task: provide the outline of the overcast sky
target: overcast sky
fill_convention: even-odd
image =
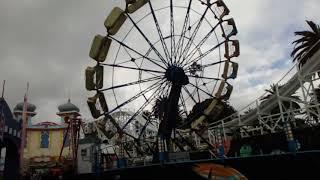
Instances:
[[[92,38],[97,34],[105,34],[103,23],[113,6],[123,6],[123,0],[97,0],[93,1],[81,0],[0,0],[0,80],[6,80],[5,98],[12,109],[17,103],[22,101],[27,82],[30,82],[29,101],[37,106],[38,115],[35,117],[36,121],[49,121],[59,119],[56,115],[58,105],[66,102],[69,94],[73,103],[77,105],[85,118],[90,117],[86,103],[87,93],[84,84],[84,70],[88,65],[92,65],[92,61],[88,56]],[[235,88],[230,102],[238,109],[258,97],[269,84],[277,81],[292,65],[289,55],[292,48],[291,42],[295,39],[293,31],[307,28],[305,21],[307,19],[320,23],[319,0],[235,0],[225,0],[236,22],[239,33],[236,38],[240,40],[241,48],[241,55],[237,60],[240,66],[238,79],[233,83]]]

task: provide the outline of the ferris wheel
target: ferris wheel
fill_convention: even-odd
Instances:
[[[87,100],[93,118],[97,119],[103,117],[110,120],[121,134],[129,134],[126,130],[139,116],[144,115],[145,119],[140,134],[150,126],[157,127],[157,134],[168,140],[177,129],[195,129],[205,125],[209,117],[219,113],[221,102],[228,100],[232,92],[232,80],[237,78],[238,64],[232,60],[240,55],[239,43],[236,39],[237,30],[234,20],[230,17],[228,8],[222,0],[125,0],[126,6],[122,9],[115,6],[104,22],[107,31],[106,35],[96,35],[93,40],[89,56],[96,62],[95,67],[86,67],[86,90],[96,93]],[[116,121],[111,115],[117,112],[125,112],[127,108],[132,110],[121,123]]]

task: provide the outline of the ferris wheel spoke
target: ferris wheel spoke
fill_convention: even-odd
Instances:
[[[211,80],[220,81],[223,79],[209,77],[202,76],[192,75],[186,75],[189,77],[198,79],[199,78]]]
[[[153,77],[157,76],[159,75],[152,72],[146,71],[139,71],[139,78],[141,78],[142,72],[145,72],[151,75],[153,75]],[[142,65],[141,63],[140,68],[139,66],[135,61],[134,63],[138,69],[139,67],[140,69]],[[142,60],[142,62],[143,62],[143,61]]]
[[[225,60],[221,61],[218,61],[216,62],[203,65],[200,65],[201,71],[204,71],[206,67],[207,68],[215,65],[220,65],[222,63],[227,61]],[[192,67],[188,66],[190,67],[185,67],[184,69],[185,73],[192,73],[190,72],[194,71],[195,68],[191,66]]]
[[[143,57],[135,58],[130,54],[126,48],[124,48],[127,53],[130,57],[131,59],[122,63],[118,63],[118,65],[130,62],[133,62],[137,67],[138,68],[141,68],[143,60],[141,62],[140,67],[139,66],[136,62],[137,60],[142,59],[146,59]],[[150,72],[147,73],[154,75],[156,75]],[[158,60],[154,60],[154,61],[158,61],[159,62]],[[161,60],[160,63],[162,63]]]
[[[180,46],[181,47],[180,49],[177,53],[178,58],[178,62],[180,61],[183,56],[182,55],[182,54],[184,50],[184,47],[183,49],[185,40],[183,37],[182,42]],[[193,26],[194,27],[197,23],[199,23],[200,20],[198,20],[195,22],[191,25],[190,26],[190,22],[187,23],[189,23],[189,26],[185,33],[186,33],[186,32],[191,30]],[[189,40],[191,39],[188,37],[187,38],[185,34],[184,37]],[[191,36],[190,33],[191,32],[189,32],[189,36]],[[188,19],[189,21],[190,21],[190,19]]]
[[[139,32],[143,37],[145,40],[156,54],[164,64],[168,65],[168,63],[162,56],[159,52],[154,46],[151,42],[146,36],[143,32],[131,17],[127,12],[126,14],[129,18],[131,22],[132,22],[134,26]]]
[[[143,133],[148,125],[153,123],[151,123],[152,119],[153,118],[149,118],[149,120],[148,118],[142,129],[141,130],[140,135],[139,133],[138,139],[140,139],[143,134]],[[161,96],[163,93],[166,86],[161,90],[160,96],[159,94],[157,97],[161,97]],[[155,111],[155,110],[154,108],[151,113],[152,115]]]
[[[142,68],[138,68],[125,66],[114,64],[100,63],[102,65],[111,67],[120,68],[135,70],[140,71],[151,72],[156,73],[165,74],[165,72],[153,70],[146,69]]]
[[[196,36],[201,25],[204,19],[207,12],[208,12],[209,7],[208,5],[205,11],[202,15],[196,27],[195,26],[195,30],[192,33],[191,37],[187,43],[186,46],[183,51],[179,58],[178,62],[180,62],[181,57],[182,58],[182,62],[181,62],[182,64],[185,59],[186,54],[189,52],[191,46],[193,41],[194,41],[195,36]]]
[[[197,103],[197,102],[194,98],[192,94],[191,94],[187,88],[188,87],[183,86],[183,88],[188,95],[190,99],[191,98],[196,105]]]
[[[213,98],[213,96],[209,93],[205,91],[199,87],[193,84],[194,83],[190,83],[187,85],[190,85],[196,88],[196,89],[201,91],[206,94],[210,97]]]
[[[145,123],[140,132],[138,136],[138,139],[140,139],[143,134],[143,131],[144,133],[147,127],[150,123],[151,122],[151,118],[149,119],[147,119],[146,123]]]
[[[152,5],[150,0],[149,2],[148,0],[151,11],[151,13],[153,18],[158,32],[161,42],[163,48],[165,53],[166,57],[171,60],[170,58],[169,51],[164,39],[161,29],[156,16]]]
[[[227,41],[226,40],[222,42],[221,42],[207,51],[203,53],[194,59],[191,59],[186,62],[183,66],[184,67],[189,65],[193,63],[197,63],[197,62],[205,57],[213,51],[218,48],[223,44]]]
[[[183,95],[182,91],[180,94],[180,98],[181,104],[184,110],[185,115],[187,115],[187,111],[188,113],[185,101]]]
[[[164,78],[161,76],[157,76],[155,77],[149,78],[136,81],[132,82],[119,85],[114,86],[100,90],[100,91],[104,91],[120,88],[130,86],[143,83],[150,82]]]
[[[106,115],[106,116],[110,121],[112,124],[116,129],[119,134],[121,133],[126,135],[134,139],[137,139],[135,137],[130,134],[125,132],[121,130],[120,126],[114,118],[110,115]]]
[[[195,48],[191,50],[189,54],[184,58],[186,59],[190,59],[195,55],[197,51],[209,38],[215,30],[220,24],[220,22],[216,24],[206,35],[199,43],[200,44],[197,44]]]
[[[177,44],[176,52],[174,53],[175,55],[175,59],[176,59],[178,54],[180,51],[181,48],[181,51],[184,43],[184,38],[186,33],[188,29],[187,25],[189,21],[190,13],[191,6],[192,2],[192,0],[190,0],[188,6],[186,14],[184,21],[183,27],[181,33],[180,37]]]
[[[206,85],[207,84],[209,83],[205,83],[203,79],[199,79],[201,80],[203,84],[201,85],[204,86],[206,88],[207,92],[211,92],[210,91]]]
[[[152,63],[162,68],[163,69],[167,69],[161,65],[155,61],[158,61],[154,59],[152,59],[144,55],[131,47],[115,38],[111,36],[108,37],[110,38],[121,45],[130,50],[134,52],[142,57],[146,59]],[[163,63],[162,61],[159,62]],[[165,65],[167,64],[165,63],[164,63]]]
[[[224,61],[220,61],[216,62],[203,65],[202,64],[202,68],[206,68],[212,66],[222,63],[226,62],[226,60],[222,60]]]
[[[140,139],[143,134],[143,133],[148,125],[149,123],[150,125],[150,123],[152,119],[153,118],[148,118],[150,119],[146,119],[146,122],[142,128],[139,134],[138,139]],[[154,110],[150,113],[152,114],[154,111]]]
[[[121,62],[117,63],[117,65],[125,64],[128,63],[132,62],[132,58],[129,60],[128,60]],[[144,58],[142,57],[138,57],[140,58],[135,58],[135,60],[138,60]]]
[[[122,107],[126,105],[140,97],[144,94],[149,92],[154,89],[158,87],[158,86],[161,86],[161,83],[160,85],[157,83],[159,83],[164,80],[160,80],[154,83],[150,86],[144,90],[132,97],[126,101],[122,103],[110,111],[105,113],[107,115],[108,115],[113,112]]]
[[[201,99],[200,101],[200,95],[199,90],[200,89],[196,88],[197,95],[200,103]],[[195,84],[196,82],[196,87],[198,87],[198,82],[199,78],[196,78]]]
[[[172,59],[174,55],[175,49],[175,33],[174,29],[175,29],[174,25],[173,8],[173,0],[170,0],[170,27],[171,43],[171,54],[170,59],[172,64]],[[176,60],[174,60],[174,65],[176,62]]]
[[[146,100],[143,104],[130,118],[125,124],[122,128],[122,130],[126,128],[128,124],[130,124],[133,119],[135,119],[135,117],[136,117],[143,111],[145,107],[151,103],[151,101],[155,99],[160,89],[162,89],[164,88],[161,88],[162,84],[161,83],[160,87],[159,87],[153,92],[151,96],[147,99]]]

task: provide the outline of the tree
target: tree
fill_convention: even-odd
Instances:
[[[169,100],[168,98],[163,96],[158,98],[157,99],[154,106],[153,107],[152,112],[153,110],[153,116],[158,119],[159,119],[160,123],[160,127],[158,128],[161,128],[161,126],[166,127],[168,126],[163,123],[171,123],[169,122],[165,122],[168,120],[166,119],[165,118],[165,114],[170,112],[166,112],[168,111]],[[183,122],[183,111],[178,107],[174,108],[171,109],[177,109],[177,115],[175,119],[175,120],[177,124],[175,125],[180,126]],[[162,130],[164,130],[163,128]],[[167,132],[167,129],[166,130]]]
[[[156,101],[154,107],[153,105],[153,110],[155,118],[158,118],[161,122],[164,118],[164,115],[166,111],[166,107],[168,106],[168,98],[166,97],[159,97]]]
[[[237,112],[229,103],[224,101],[218,100],[217,104],[214,109],[213,112],[208,115],[206,120],[208,123],[212,123],[220,120],[230,116]],[[211,99],[207,99],[202,102],[196,104],[193,108],[191,112],[188,116],[188,121],[192,122],[192,121],[197,119],[201,116],[202,116],[205,109],[209,107],[209,106],[213,100],[213,98],[209,98]]]
[[[291,44],[295,44],[294,48],[291,54],[291,57],[293,57],[293,62],[296,61],[298,61],[300,69],[306,62],[307,60],[307,58],[301,59],[320,39],[320,26],[316,24],[312,21],[306,21],[309,26],[311,29],[311,31],[299,31],[295,32],[296,37],[297,36],[301,36],[300,38],[292,42],[294,43]],[[310,57],[314,54],[312,53],[308,55]],[[319,49],[320,45],[318,48]]]
[[[288,98],[292,99],[291,101],[283,100],[282,101],[283,106],[285,111],[289,109],[300,109],[300,105],[296,102],[293,100],[300,100],[300,97],[293,94],[294,95],[290,95]],[[262,102],[263,103],[272,96],[275,95],[276,95],[276,84],[273,84],[269,86],[272,88],[264,90],[269,93],[265,96],[261,98]],[[274,108],[269,112],[272,114],[276,114],[280,113],[280,109],[278,106]],[[280,85],[279,84],[278,89],[280,89],[284,86]]]

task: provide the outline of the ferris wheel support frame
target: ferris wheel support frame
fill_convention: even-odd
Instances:
[[[203,110],[203,115],[197,118],[191,125],[195,135],[203,138],[199,133],[204,131],[198,129],[198,126],[203,125],[208,116],[213,113],[214,109],[219,105],[217,100],[229,100],[233,88],[226,80],[236,78],[238,69],[238,64],[230,60],[233,58],[239,56],[239,41],[233,39],[232,37],[236,35],[238,31],[232,18],[227,19],[223,18],[229,14],[229,10],[222,0],[218,0],[213,2],[198,0],[189,0],[188,7],[184,7],[187,12],[183,25],[182,31],[180,36],[175,34],[174,12],[173,9],[182,7],[172,5],[174,0],[170,0],[170,6],[166,7],[170,9],[170,35],[165,38],[162,33],[152,5],[150,0],[126,0],[126,9],[123,10],[117,7],[113,8],[106,20],[104,24],[108,32],[106,36],[98,35],[94,38],[89,56],[97,62],[96,66],[86,68],[86,89],[89,91],[97,91],[95,96],[88,98],[88,105],[92,115],[97,121],[101,116],[105,116],[105,119],[110,118],[110,114],[116,111],[144,94],[154,91],[151,97],[155,99],[156,92],[161,95],[158,91],[165,91],[167,84],[158,86],[157,83],[163,83],[163,79],[170,83],[167,90],[168,102],[163,120],[160,122],[159,135],[159,151],[165,153],[172,148],[170,142],[172,131],[175,137],[177,125],[176,119],[178,115],[178,106],[183,89],[195,104],[200,103],[200,98],[199,91],[208,95],[213,99],[209,106]],[[146,89],[139,93],[119,105],[116,96],[115,99],[117,107],[109,110],[106,100],[102,91],[112,90],[115,96],[114,89],[147,82],[151,79],[141,79],[140,75],[138,81],[114,86],[113,82],[114,78],[112,73],[112,87],[102,89],[103,85],[103,66],[113,67],[113,74],[115,68],[120,68],[141,71],[151,74],[164,73],[162,80],[156,78],[151,80],[159,80]],[[152,70],[140,67],[132,67],[116,64],[110,64],[104,63],[112,43],[116,43],[125,49],[130,57],[132,62],[136,61],[128,52],[128,50],[140,56],[145,60],[154,65],[165,70],[165,72]],[[156,44],[151,42],[143,31],[137,24],[148,15],[152,16],[158,32],[161,44],[164,49],[164,56],[155,48]],[[145,41],[150,47],[149,51],[144,55],[128,45],[124,41],[133,28],[142,36]],[[127,121],[123,127],[116,126],[119,137],[122,142],[122,135],[128,135],[123,131],[150,102],[151,100],[144,97],[146,101],[131,118]],[[190,71],[196,71],[219,64],[218,77],[214,78],[194,73],[189,75]],[[212,28],[196,46],[193,42],[203,22],[206,22]],[[134,21],[132,14],[148,2],[151,12],[138,21]],[[118,39],[114,36],[120,29],[126,20],[132,23],[132,27],[123,40]],[[215,50],[219,50],[218,54],[220,61],[203,65],[197,64]],[[198,79],[203,79],[215,81],[212,92],[208,93],[198,85]],[[217,44],[203,53],[199,49],[209,38],[214,33]],[[197,1],[203,5],[205,10],[202,15],[191,8],[192,1]],[[194,24],[188,24],[189,16],[192,11],[201,16]],[[213,27],[206,18],[206,12],[212,12],[217,22]],[[221,27],[222,40],[218,39],[215,29]],[[189,39],[184,36],[190,28],[194,28]],[[166,45],[165,39],[171,37],[170,48]],[[150,51],[156,54],[157,59],[149,58]],[[121,152],[125,149],[123,141],[120,145]],[[224,55],[221,54],[220,46],[224,46]],[[196,92],[198,95],[198,103],[193,97]],[[194,88],[190,93],[186,86]],[[194,79],[195,83],[189,82],[189,78]],[[114,63],[117,59],[120,48],[119,47]],[[210,141],[205,141],[208,147],[210,147]],[[181,151],[183,150],[182,146],[177,145]],[[205,82],[202,80],[204,86],[208,89]],[[102,111],[96,105],[100,104]],[[120,158],[125,157],[122,152]],[[180,40],[175,40],[177,35]],[[112,118],[112,123],[117,124]],[[166,155],[161,159],[166,160]],[[187,41],[185,46],[183,45],[185,40]],[[229,25],[229,29],[224,28]],[[97,129],[97,133],[101,132]],[[198,53],[199,55],[194,57]]]

